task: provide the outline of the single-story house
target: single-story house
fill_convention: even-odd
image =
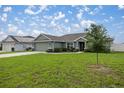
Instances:
[[[79,49],[81,51],[85,49],[86,49],[86,45],[87,41],[85,38],[85,33],[75,33],[73,34],[69,34],[61,36],[56,36],[45,34],[40,34],[36,39],[35,37],[34,44],[34,49],[37,51],[45,51],[49,49],[53,49],[54,50],[56,48],[72,48]]]
[[[55,49],[60,48],[72,49],[72,48],[76,49],[80,51],[82,51],[86,49],[87,49],[87,42],[88,42],[86,38],[85,39],[86,34],[84,33],[75,33],[71,34],[68,34],[60,36],[56,36],[47,34],[41,34],[37,37],[35,38],[31,36],[14,36],[10,35],[2,41],[2,50],[5,51],[23,51],[28,49],[29,48],[30,48],[36,51],[45,51],[49,50],[49,49],[54,51]],[[110,43],[110,45],[108,47],[112,45]]]
[[[27,49],[28,48],[34,48],[33,42],[34,38],[35,37],[29,36],[14,36],[10,35],[2,41],[2,50],[4,51],[8,51],[6,52],[11,51],[23,51]]]

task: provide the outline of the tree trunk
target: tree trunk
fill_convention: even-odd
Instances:
[[[97,63],[98,64],[99,63],[98,60],[98,46],[97,48],[96,55],[97,59],[96,57]]]

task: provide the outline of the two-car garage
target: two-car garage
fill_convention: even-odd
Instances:
[[[47,42],[38,42],[34,44],[34,47],[36,51],[44,51],[48,50],[48,47],[49,43]]]

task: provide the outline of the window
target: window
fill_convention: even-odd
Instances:
[[[70,42],[68,43],[67,44],[67,48],[69,49],[73,48],[73,44],[74,43]]]
[[[48,49],[52,49],[52,43],[50,41],[48,44]]]

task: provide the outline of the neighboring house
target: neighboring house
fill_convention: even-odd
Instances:
[[[85,49],[86,49],[86,45],[87,41],[85,38],[85,33],[76,33],[74,34],[69,34],[61,36],[56,36],[45,34],[40,34],[34,41],[34,49],[37,51],[45,51],[49,49],[53,49],[54,50],[56,48],[72,48],[79,49],[81,51]]]
[[[33,43],[34,37],[30,36],[12,36],[10,35],[2,41],[2,50],[5,51],[23,51],[27,49],[28,48],[34,48]]]
[[[124,43],[120,44],[112,44],[111,47],[111,51],[124,52]]]

